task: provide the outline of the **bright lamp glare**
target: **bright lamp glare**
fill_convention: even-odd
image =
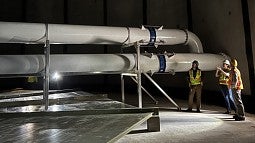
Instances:
[[[59,80],[61,77],[59,73],[57,72],[55,72],[52,77],[54,81],[55,80]]]

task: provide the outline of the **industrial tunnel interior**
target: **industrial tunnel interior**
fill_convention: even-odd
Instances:
[[[216,0],[212,1],[208,0],[171,0],[167,1],[143,0],[131,0],[127,1],[107,0],[88,0],[84,1],[80,0],[57,0],[55,1],[45,0],[32,1],[30,0],[15,1],[1,0],[0,22],[13,22],[36,23],[79,25],[122,27],[132,27],[141,28],[141,25],[163,26],[163,29],[185,29],[197,35],[203,46],[204,53],[217,54],[223,53],[238,60],[238,67],[241,71],[244,87],[242,91],[242,99],[247,113],[255,114],[254,102],[255,100],[255,75],[254,71],[255,61],[255,1],[249,0]],[[50,89],[55,90],[74,89],[78,91],[83,91],[95,94],[108,94],[108,97],[114,100],[121,101],[121,87],[120,74],[91,74],[89,75],[69,75],[63,76],[58,81],[50,79]],[[128,54],[137,53],[134,46],[124,48],[120,45],[86,44],[50,44],[50,54],[54,55],[75,54],[114,54],[119,53]],[[180,102],[183,109],[187,108],[188,95],[189,91],[187,80],[187,72],[177,72],[173,73],[153,74],[152,77],[170,97]],[[204,82],[202,92],[202,107],[215,106],[226,107],[218,85],[218,80],[215,76],[215,70],[204,71]],[[2,56],[7,55],[44,55],[44,44],[4,43],[0,43],[0,52]],[[43,77],[38,77],[38,82],[32,85],[27,82],[27,77],[10,77],[5,75],[1,75],[0,82],[0,89],[2,93],[16,89],[35,90],[43,90]],[[158,54],[171,53],[190,53],[190,46],[183,44],[175,45],[160,45],[156,47],[141,47],[141,53],[153,53]],[[132,79],[127,77],[125,80],[125,90],[127,103],[138,107],[137,86]],[[142,85],[162,104],[168,106],[172,106],[170,102],[158,91],[144,75],[142,75]],[[144,104],[151,104],[152,101],[143,93]]]

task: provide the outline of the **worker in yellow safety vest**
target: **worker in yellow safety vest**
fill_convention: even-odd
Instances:
[[[232,94],[233,95],[236,106],[236,115],[233,116],[233,118],[237,121],[244,121],[245,119],[245,115],[244,106],[241,97],[241,90],[243,89],[243,85],[241,77],[241,74],[238,68],[237,67],[237,61],[236,59],[232,59],[231,62],[231,68],[229,80],[228,84],[231,90]]]
[[[230,73],[230,64],[229,60],[224,60],[223,62],[223,66],[222,68],[219,66],[216,71],[215,76],[219,78],[219,86],[223,96],[224,97],[227,111],[226,110],[225,114],[231,114],[231,109],[236,110],[236,107],[233,96],[232,95],[231,89],[229,89],[228,84]]]
[[[190,89],[189,96],[188,107],[187,111],[192,111],[193,105],[194,94],[195,96],[196,94],[196,104],[197,112],[200,112],[201,104],[201,98],[202,84],[203,86],[202,79],[202,73],[200,69],[198,68],[199,64],[198,61],[194,60],[192,63],[192,68],[189,70],[188,75],[188,80]]]
[[[29,90],[36,90],[38,87],[38,78],[35,76],[28,76],[26,80],[25,88]]]
[[[35,83],[38,82],[38,78],[35,76],[30,76],[27,78],[27,82],[31,83]]]

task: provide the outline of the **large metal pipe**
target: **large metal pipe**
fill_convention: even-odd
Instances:
[[[108,73],[112,73],[135,72],[136,54],[68,54],[66,55],[50,55],[50,73],[58,72],[63,73],[72,73],[93,74]],[[208,71],[215,70],[215,67],[221,65],[224,58],[222,55],[212,54],[199,54],[181,53],[170,55],[169,54],[161,55],[153,55],[149,56],[145,55],[141,55],[140,63],[141,65],[141,72],[152,72],[150,73],[159,72],[181,72],[188,71],[191,66],[191,62],[194,60],[198,60],[200,63],[199,67],[204,71]],[[34,74],[42,72],[45,66],[45,60],[43,55],[0,55],[0,75],[25,74]]]
[[[186,30],[168,29],[159,29],[154,27],[140,28],[117,27],[101,26],[90,26],[76,25],[54,24],[31,23],[9,22],[0,22],[0,43],[15,43],[38,44],[45,44],[46,24],[48,27],[48,38],[51,44],[115,44],[120,45],[125,44],[129,45],[142,40],[142,44],[170,45],[182,44],[186,44],[190,46],[190,51],[194,53],[203,53],[202,45],[200,41],[196,35]]]

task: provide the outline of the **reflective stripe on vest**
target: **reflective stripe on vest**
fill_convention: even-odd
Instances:
[[[236,71],[238,75],[238,79],[236,89],[240,90],[243,89],[243,85],[241,77],[241,74],[239,70],[237,69],[235,69],[235,73]]]
[[[232,70],[231,72],[228,83],[229,83],[230,87],[232,83],[233,74],[235,74],[236,72],[238,77],[237,78],[237,83],[235,88],[238,90],[239,90],[243,89],[243,85],[241,77],[241,75],[240,71],[236,68],[234,69],[234,73],[233,72]]]
[[[191,85],[197,85],[201,84],[201,70],[197,70],[195,79],[193,75],[193,70],[191,70],[193,69],[189,70],[190,81]]]
[[[219,80],[219,84],[228,85],[228,80],[230,79],[221,72],[220,75]]]

